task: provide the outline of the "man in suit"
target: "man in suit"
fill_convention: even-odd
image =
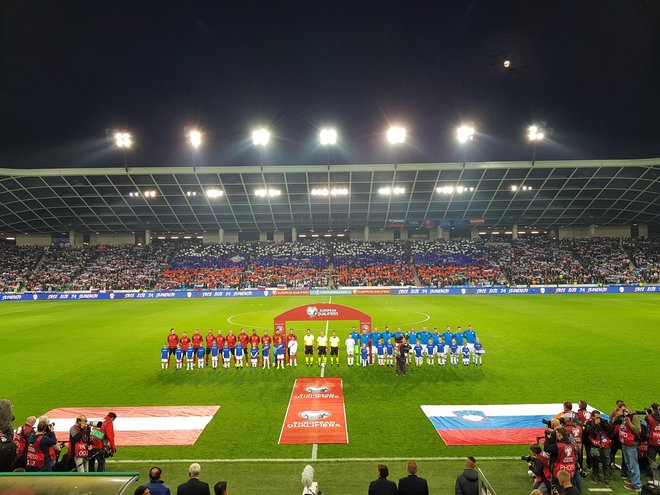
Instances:
[[[387,480],[389,473],[387,466],[383,464],[378,464],[378,479],[370,483],[368,493],[370,495],[397,495],[397,487],[395,482]]]
[[[189,481],[178,486],[177,491],[177,495],[210,495],[210,489],[208,484],[199,480],[201,468],[198,463],[192,463],[189,468]]]
[[[417,476],[417,465],[415,461],[410,461],[407,466],[408,476],[399,480],[398,489],[398,495],[429,495],[428,485],[426,480]]]

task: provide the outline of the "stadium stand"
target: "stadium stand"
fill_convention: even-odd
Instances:
[[[430,241],[360,242],[316,240],[292,243],[257,242],[229,244],[184,242],[139,246],[130,245],[73,247],[0,246],[0,291],[116,290],[222,288],[378,286],[420,285],[425,286],[583,284],[626,284],[655,283],[660,281],[660,241],[653,239],[589,238],[556,240],[538,237],[514,240],[454,239]]]

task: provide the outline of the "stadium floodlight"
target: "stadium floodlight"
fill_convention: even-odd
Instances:
[[[154,190],[147,190],[143,192],[143,196],[146,198],[155,198],[156,196],[156,191]]]
[[[133,143],[131,134],[127,132],[117,131],[119,132],[115,132],[114,137],[116,146],[120,148],[130,148]]]
[[[475,129],[472,125],[462,125],[457,128],[456,135],[458,140],[461,144],[465,144],[465,143],[474,139]]]
[[[190,143],[192,147],[196,149],[199,148],[202,142],[202,135],[201,131],[194,129],[193,129],[188,132],[188,138]]]
[[[349,192],[348,188],[343,188],[339,187],[341,188],[332,188],[329,193],[333,196],[346,196],[350,193]]]
[[[378,189],[378,193],[381,195],[400,195],[405,193],[405,188],[403,187],[396,186],[394,187],[383,187]]]
[[[270,139],[270,132],[264,128],[253,130],[252,135],[253,144],[256,146],[261,146],[265,147],[269,143]]]
[[[281,195],[281,191],[282,190],[269,188],[267,189],[263,188],[265,189],[256,189],[254,192],[255,195],[259,197],[276,197]]]
[[[436,192],[440,194],[446,194],[448,195],[453,193],[454,191],[454,187],[452,186],[439,186],[436,188]]]
[[[213,188],[206,190],[206,196],[211,199],[214,199],[222,197],[224,195],[224,191],[219,189]]]
[[[387,134],[387,138],[390,144],[401,144],[405,142],[407,132],[405,128],[397,126],[393,126],[388,129]]]
[[[528,132],[527,136],[530,141],[542,141],[545,137],[544,128],[536,125],[532,125],[528,127]]]
[[[320,144],[324,146],[331,145],[335,145],[337,142],[337,130],[330,128],[325,128],[320,131],[319,137],[320,139]]]

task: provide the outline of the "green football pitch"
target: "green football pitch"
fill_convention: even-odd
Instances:
[[[17,422],[57,407],[176,405],[218,405],[222,406],[193,447],[121,447],[108,469],[145,473],[155,463],[163,466],[165,479],[172,487],[185,480],[187,465],[195,459],[201,462],[203,480],[228,479],[231,493],[300,493],[299,475],[306,463],[313,464],[323,494],[363,493],[376,473],[376,464],[385,459],[393,479],[405,475],[405,459],[419,459],[420,475],[428,479],[432,493],[450,493],[465,456],[474,455],[499,494],[526,493],[531,485],[524,462],[513,458],[529,453],[526,446],[447,447],[419,407],[423,404],[492,404],[547,403],[584,399],[596,408],[610,412],[617,398],[637,409],[659,400],[654,380],[660,348],[660,298],[654,294],[597,294],[593,295],[441,296],[332,296],[331,302],[354,307],[372,316],[374,326],[440,328],[473,325],[486,350],[483,367],[411,368],[408,376],[396,376],[391,368],[341,368],[325,368],[326,376],[342,376],[349,438],[348,445],[319,445],[312,455],[312,445],[277,445],[295,376],[319,376],[320,367],[305,367],[301,351],[298,369],[272,370],[253,369],[160,371],[160,349],[170,327],[190,333],[197,327],[205,335],[210,329],[272,330],[274,316],[299,305],[331,301],[329,297],[288,297],[135,301],[18,302],[0,304],[0,329],[3,340],[2,396],[13,400]],[[292,322],[300,338],[305,328],[336,330],[343,340],[352,322],[318,322],[313,326]],[[625,491],[615,482],[615,494]]]

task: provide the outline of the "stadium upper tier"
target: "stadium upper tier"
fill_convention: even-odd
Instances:
[[[414,285],[429,286],[513,284],[518,285],[590,283],[616,284],[660,283],[660,239],[597,238],[561,239],[531,238],[512,241],[456,240],[377,242],[362,242],[314,240],[291,243],[269,243],[265,242],[226,244],[166,243],[149,246],[120,245],[112,246],[68,247],[0,246],[0,291],[122,290],[199,288],[296,287],[385,286]]]
[[[660,220],[660,158],[651,159],[512,162],[311,165],[307,166],[187,167],[80,169],[0,169],[0,232],[48,233],[57,232],[128,232],[148,229],[155,232],[170,232],[257,231],[327,229],[385,228],[396,225],[414,229],[470,224],[470,220],[492,226],[531,225],[544,226],[651,224]]]

